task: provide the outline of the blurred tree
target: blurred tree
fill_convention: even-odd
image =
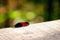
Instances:
[[[46,21],[51,21],[52,19],[53,10],[53,6],[52,3],[53,5],[53,0],[48,0],[47,7],[48,5],[47,10],[48,14],[46,14],[48,15]],[[46,16],[46,15],[45,15],[45,16]]]
[[[52,20],[60,19],[59,18],[59,4],[58,0],[55,0],[53,3],[54,11],[53,9]]]
[[[6,6],[8,4],[8,0],[0,0],[0,6]]]
[[[58,10],[59,14],[58,15],[60,20],[60,0],[58,0],[59,8]]]

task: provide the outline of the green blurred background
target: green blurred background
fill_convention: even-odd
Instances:
[[[0,28],[5,27],[10,27],[11,25],[11,27],[15,25],[13,24],[16,24],[18,22],[23,22],[24,21],[32,23],[38,23],[48,21],[56,20],[60,19],[60,0],[0,0]]]

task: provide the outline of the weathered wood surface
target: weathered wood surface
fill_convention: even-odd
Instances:
[[[0,40],[60,40],[60,20],[54,20],[56,21],[45,22],[34,24],[32,24],[26,27],[18,28],[6,28],[0,29]]]

